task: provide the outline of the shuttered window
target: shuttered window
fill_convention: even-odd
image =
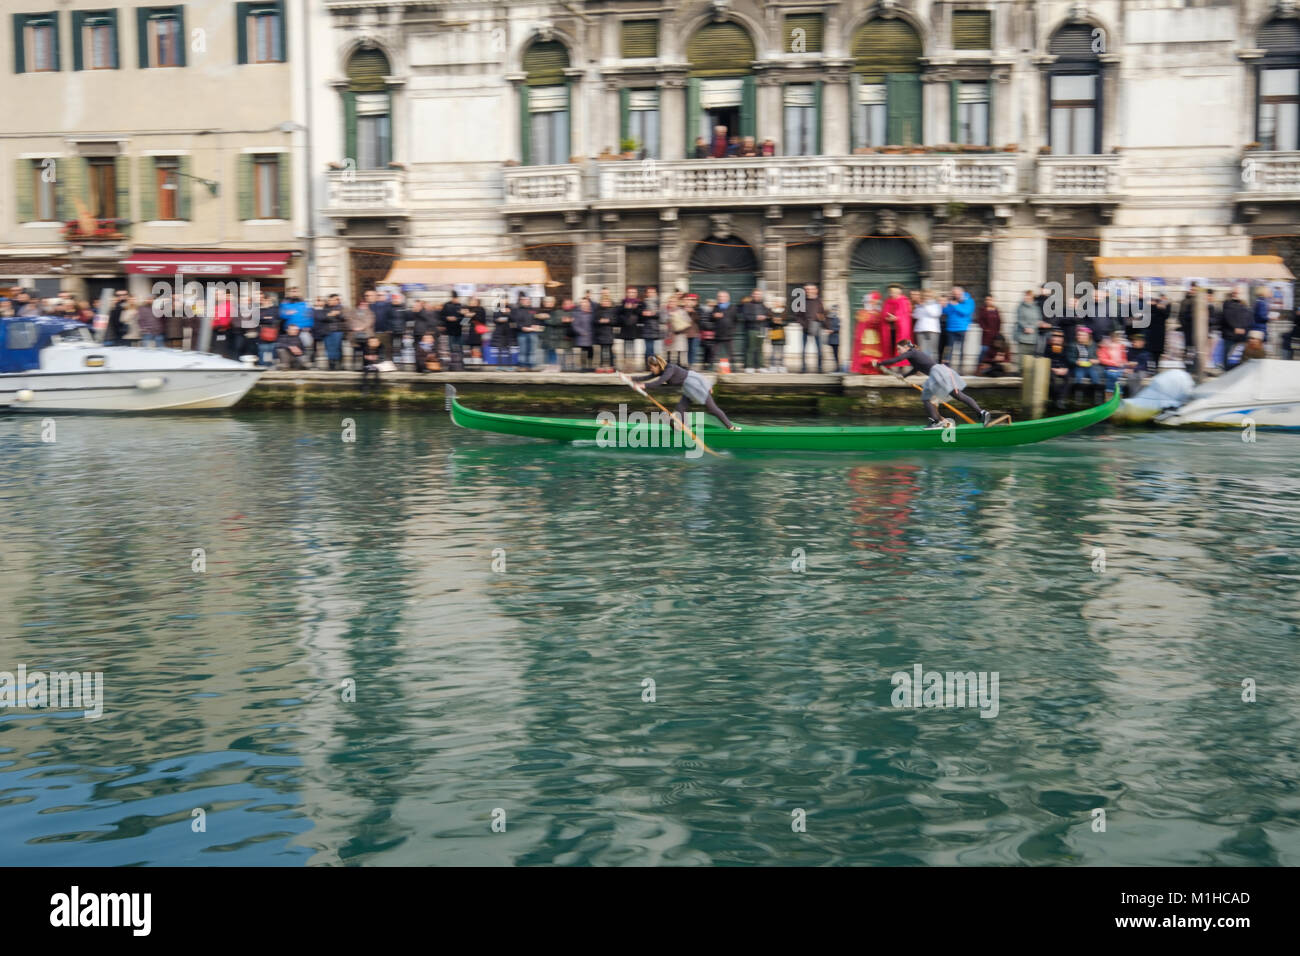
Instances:
[[[57,13],[42,14],[13,14],[15,72],[51,72],[60,70],[58,18]]]
[[[357,50],[349,59],[347,69],[348,89],[354,92],[378,92],[386,89],[384,78],[390,74],[389,62],[383,52],[377,49]]]
[[[1049,45],[1049,53],[1059,57],[1074,60],[1095,60],[1104,47],[1105,37],[1098,29],[1086,24],[1065,25],[1053,35]]]
[[[820,14],[793,14],[785,17],[783,36],[784,49],[786,53],[819,53],[823,51],[824,17]]]
[[[262,2],[241,2],[236,4],[236,37],[238,62],[242,64],[279,63],[286,61],[283,0],[262,0]]]
[[[620,57],[627,59],[658,57],[659,20],[628,20],[621,23]]]
[[[165,7],[146,7],[137,9],[137,45],[140,68],[181,67],[186,65],[185,50],[184,9],[182,5]]]
[[[1259,31],[1259,46],[1270,53],[1300,53],[1300,22],[1293,19],[1274,19],[1265,24]]]
[[[90,11],[73,10],[72,14],[74,70],[116,69],[119,65],[116,10]]]
[[[687,45],[687,58],[692,76],[724,75],[749,72],[756,57],[755,45],[748,32],[737,23],[709,23],[695,33]]]
[[[567,50],[563,44],[557,41],[534,42],[526,52],[523,59],[523,68],[527,76],[526,83],[530,86],[548,86],[566,83],[564,72],[569,66],[569,58]]]
[[[922,51],[920,38],[904,20],[897,18],[889,19],[877,18],[863,25],[854,35],[851,51],[855,63],[854,72],[875,74],[919,72],[919,61]]]
[[[952,41],[954,50],[982,51],[991,49],[991,12],[985,11],[955,10],[952,15]]]
[[[57,169],[62,160],[18,159],[15,178],[17,222],[50,222],[59,219],[57,199]]]

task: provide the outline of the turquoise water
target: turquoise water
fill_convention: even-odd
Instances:
[[[1057,864],[1300,864],[1299,708],[1293,686],[1300,626],[1300,437],[1100,430],[1022,449],[917,454],[881,460],[842,454],[709,459],[552,445],[452,429],[441,415],[355,413],[356,442],[343,442],[341,414],[284,412],[211,417],[60,418],[51,444],[36,419],[0,416],[0,671],[103,671],[104,717],[89,721],[72,709],[0,708],[0,862],[8,864]],[[891,676],[923,670],[999,673],[997,716],[972,708],[894,708]],[[1256,702],[1242,702],[1244,679],[1256,681]]]

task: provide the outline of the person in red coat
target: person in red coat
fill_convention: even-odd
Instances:
[[[912,339],[911,303],[901,286],[895,284],[888,287],[888,297],[883,304],[882,315],[890,334],[890,339],[895,342]]]
[[[982,331],[981,355],[993,344],[993,339],[1002,333],[1000,312],[994,304],[994,298],[988,294],[984,299],[984,303],[977,309],[975,318]]]
[[[863,309],[857,312],[854,333],[854,349],[851,361],[851,373],[856,374],[881,374],[876,363],[893,354],[891,332],[883,317],[880,292],[872,291],[866,296]]]

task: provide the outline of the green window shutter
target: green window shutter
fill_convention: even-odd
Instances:
[[[685,142],[686,158],[694,158],[694,148],[696,140],[699,136],[700,116],[700,79],[693,77],[689,77],[687,83],[686,126],[687,126]]]
[[[356,164],[358,155],[357,140],[356,92],[344,91],[342,95],[344,122],[345,158],[351,160]]]
[[[526,166],[531,164],[531,155],[530,142],[531,130],[529,106],[528,86],[520,84],[519,89],[520,121],[520,137],[521,163]]]
[[[690,74],[696,76],[714,76],[733,75],[750,71],[756,56],[754,41],[747,31],[740,24],[733,22],[707,23],[692,36],[687,46],[687,59],[691,67]]]
[[[276,0],[275,5],[279,13],[279,32],[277,53],[279,62],[288,62],[287,47],[288,43],[287,28],[287,18],[285,7],[284,0]]]
[[[15,73],[20,74],[25,72],[25,55],[24,30],[26,15],[22,14],[13,14],[13,35],[15,66]]]
[[[991,49],[991,13],[987,11],[955,10],[952,14],[952,43],[955,50],[983,51]]]
[[[157,195],[158,187],[156,175],[157,159],[153,157],[141,157],[138,172],[138,189],[140,201],[140,221],[147,222],[155,220],[158,216],[157,203]]]
[[[253,156],[249,154],[242,154],[238,158],[237,185],[238,219],[243,220],[250,220],[255,218],[253,184]]]
[[[178,27],[178,58],[179,66],[183,67],[187,65],[186,56],[186,51],[188,43],[184,20],[184,6],[177,6],[173,8],[176,15]]]
[[[621,26],[620,56],[625,59],[658,57],[659,20],[629,20],[623,22]]]
[[[348,61],[347,74],[350,90],[354,92],[382,92],[386,90],[385,76],[390,75],[390,67],[386,56],[378,49],[356,51]]]
[[[114,160],[115,198],[116,216],[120,219],[131,220],[130,197],[131,192],[129,187],[130,165],[130,156],[117,156]]]
[[[287,220],[292,218],[292,190],[290,153],[281,153],[277,161],[278,197],[278,218]]]
[[[919,71],[919,59],[922,53],[921,41],[915,31],[901,18],[884,19],[878,18],[867,22],[855,32],[851,46],[851,54],[855,62],[854,71],[861,73],[910,73]]]
[[[565,112],[566,146],[564,157],[561,161],[565,163],[569,162],[569,157],[573,155],[572,144],[572,129],[573,125],[572,120],[572,101],[573,83],[570,81],[565,84],[566,99]]]
[[[620,141],[628,139],[630,128],[629,108],[630,90],[626,88],[620,88],[619,93],[620,125]],[[619,145],[621,147],[621,141]]]
[[[60,21],[58,13],[56,11],[53,15],[54,65],[55,72],[61,70],[61,48]]]
[[[193,181],[190,177],[191,161],[187,155],[178,158],[177,202],[176,206],[178,219],[188,221],[192,219],[192,187]]]
[[[950,128],[949,143],[958,143],[959,125],[959,101],[960,81],[954,79],[949,81],[949,92],[950,98],[949,102]]]
[[[747,136],[756,137],[756,92],[754,76],[746,76],[743,81],[741,110],[740,117],[740,134],[742,138]]]
[[[120,39],[118,29],[118,24],[117,9],[112,9],[105,13],[110,22],[112,66],[114,70],[120,68],[120,58],[119,54],[120,44]]]
[[[83,71],[83,25],[85,17],[84,11],[74,10],[71,17],[73,56],[73,71]]]
[[[148,8],[138,8],[137,13],[137,41],[138,63],[139,68],[144,69],[149,68],[148,33]]]
[[[17,222],[22,223],[35,221],[35,205],[34,188],[35,178],[39,173],[39,166],[30,159],[17,159],[15,181],[16,191],[16,204]]]
[[[239,1],[236,5],[236,20],[237,64],[248,64],[247,45],[247,21],[251,4]]]
[[[824,20],[822,14],[796,14],[786,16],[784,22],[784,52],[789,53],[823,53]],[[795,30],[802,30],[803,49],[794,50]]]
[[[921,117],[921,86],[918,73],[891,73],[886,75],[887,117],[887,140],[890,145],[906,145],[922,142]]]
[[[990,79],[987,84],[987,145],[994,146],[995,142],[994,133],[994,90],[996,84],[994,80]]]
[[[823,82],[819,80],[814,83],[814,113],[816,126],[815,147],[816,154],[820,156],[823,152],[822,134],[823,126],[822,100],[823,88]]]
[[[88,208],[86,192],[86,161],[83,157],[75,156],[56,160],[56,188],[60,219],[66,221],[76,218],[83,208]]]
[[[565,83],[564,71],[569,67],[569,58],[567,48],[559,41],[538,41],[530,45],[523,58],[523,68],[527,76],[526,82],[528,86],[557,86]]]

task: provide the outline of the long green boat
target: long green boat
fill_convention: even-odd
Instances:
[[[1078,412],[1003,425],[960,424],[946,429],[928,429],[921,426],[776,426],[744,425],[740,431],[729,431],[709,415],[691,415],[691,428],[708,448],[718,450],[895,451],[1004,447],[1040,442],[1089,427],[1110,417],[1120,407],[1121,395],[1117,388],[1112,398],[1104,404]],[[662,418],[662,413],[625,415],[620,419],[609,413],[592,420],[525,416],[472,410],[459,403],[454,386],[446,386],[446,404],[454,424],[471,429],[566,442],[588,442],[604,447],[659,449],[691,449],[695,443]]]

